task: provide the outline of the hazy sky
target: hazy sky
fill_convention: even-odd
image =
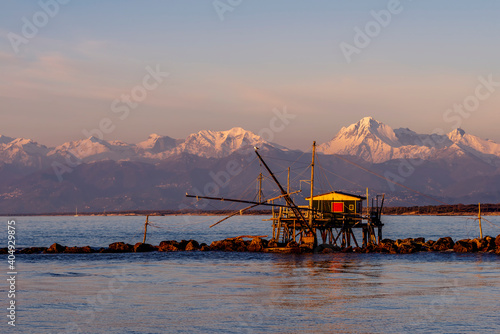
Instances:
[[[424,0],[379,1],[277,0],[78,1],[58,0],[20,1],[4,1],[0,15],[0,134],[16,137],[27,137],[49,146],[85,137],[82,131],[102,127],[106,128],[105,139],[118,139],[133,143],[145,140],[152,132],[181,139],[202,129],[225,130],[238,126],[257,133],[271,126],[275,108],[297,116],[283,129],[280,125],[273,141],[289,147],[305,149],[315,140],[321,143],[331,139],[341,127],[356,122],[364,116],[372,116],[394,128],[408,127],[418,132],[430,133],[438,128],[448,132],[458,125],[470,133],[500,142],[500,43],[500,1]],[[160,74],[158,83],[147,73],[151,71],[169,72],[168,77]],[[452,107],[466,103],[466,108]]]

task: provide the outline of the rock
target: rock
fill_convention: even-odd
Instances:
[[[200,248],[200,251],[209,251],[211,250],[210,246],[206,245],[207,244],[202,244]]]
[[[134,252],[150,252],[155,251],[158,249],[150,244],[142,243],[136,243],[134,246]]]
[[[375,246],[374,251],[382,253],[386,253],[397,254],[398,252],[398,245],[397,247],[398,242],[402,242],[402,240],[392,241],[394,240],[388,239],[383,239],[379,244],[378,246]]]
[[[187,245],[186,244],[185,251],[195,251],[200,249],[200,246],[197,241],[191,239]]]
[[[271,239],[268,243],[268,247],[270,248],[274,248],[278,246],[277,242],[275,241],[277,240]]]
[[[477,246],[475,242],[469,239],[464,239],[456,242],[454,246],[453,250],[458,253],[475,252],[477,251]]]
[[[67,246],[63,246],[57,243],[53,243],[45,252],[46,253],[61,253],[65,251],[66,247]]]
[[[247,251],[247,246],[245,242],[240,238],[231,238],[219,241],[214,241],[210,246],[211,250],[224,251],[235,251],[242,252]]]
[[[247,248],[249,252],[261,252],[265,247],[265,245],[262,238],[258,237],[254,237],[251,242],[248,246],[248,248]]]
[[[134,246],[127,244],[123,242],[116,242],[109,245],[109,252],[113,253],[132,252],[134,251]]]
[[[286,247],[290,248],[294,248],[299,247],[299,245],[295,240],[294,242],[293,240],[289,242],[286,246]]]
[[[353,247],[351,246],[344,248],[340,251],[343,253],[352,253],[353,251]]]
[[[76,247],[76,246],[74,247],[67,247],[64,252],[67,253],[92,253],[94,252],[90,246],[80,247]]]
[[[432,250],[437,251],[445,251],[449,249],[453,249],[455,244],[452,239],[451,237],[446,237],[444,238],[439,238],[437,242],[433,244],[432,249]]]
[[[174,252],[179,251],[179,248],[172,244],[164,244],[159,246],[158,251],[163,252]]]
[[[422,245],[426,243],[425,238],[421,237],[417,238],[415,238],[414,241],[415,243],[422,244]]]
[[[363,253],[364,251],[363,249],[359,247],[355,247],[353,250],[354,253]]]
[[[183,251],[185,250],[187,245],[188,245],[190,241],[186,240],[182,240],[178,243],[177,248],[178,246],[179,250]]]
[[[496,238],[495,240],[496,248],[496,249],[500,249],[500,233]]]
[[[487,249],[482,251],[492,251],[496,249],[495,238],[494,238],[490,236],[485,236],[483,239],[485,240],[487,247]]]
[[[339,247],[335,245],[327,244],[320,244],[322,245],[318,245],[314,250],[314,253],[331,253],[340,251],[340,247]]]

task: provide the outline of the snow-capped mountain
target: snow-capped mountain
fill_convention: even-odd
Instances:
[[[264,149],[273,147],[283,150],[287,150],[283,146],[265,141],[264,139],[257,135],[240,127],[236,127],[226,131],[214,131],[204,130],[188,136],[184,142],[177,146],[173,151],[167,152],[169,155],[181,153],[187,153],[207,158],[220,158],[228,156],[233,153],[240,150],[246,150],[256,146]]]
[[[151,134],[146,141],[141,142],[136,145],[138,148],[151,153],[154,154],[172,150],[174,148],[179,144],[183,142],[183,140],[177,140],[173,138],[166,136],[161,136],[157,134]]]
[[[20,138],[14,139],[3,136],[0,139],[4,139],[0,145],[0,162],[4,163],[29,167],[34,167],[38,168],[43,166],[49,150],[46,146],[38,144],[38,143],[30,139]]]
[[[500,145],[492,141],[486,140],[466,133],[461,129],[457,129],[446,135],[432,134],[418,134],[409,129],[394,129],[370,117],[366,117],[348,127],[343,127],[332,140],[319,146],[318,151],[324,154],[336,154],[356,156],[372,163],[381,163],[395,159],[415,159],[432,160],[457,156],[472,155],[483,158],[490,159],[500,158]]]
[[[51,150],[48,154],[49,157],[57,158],[70,156],[82,162],[90,162],[104,160],[116,160],[114,161],[130,159],[135,156],[136,152],[134,145],[131,145],[121,141],[107,141],[94,137],[88,137],[90,138],[65,143]]]

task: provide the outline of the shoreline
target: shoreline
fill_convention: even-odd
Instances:
[[[52,213],[30,214],[0,214],[0,217],[72,217],[76,218],[81,217],[94,217],[118,216],[122,217],[133,216],[141,217],[146,215],[153,216],[225,216],[233,213],[236,211],[230,211],[226,212],[221,212],[181,213],[159,213],[155,212],[149,213],[82,213],[77,215],[66,213]],[[464,216],[477,217],[478,213],[462,212],[453,212],[449,213],[408,213],[394,214],[392,213],[382,214],[382,216]],[[267,213],[263,212],[251,213],[244,212],[241,216],[266,216],[271,215],[271,212]],[[500,216],[500,212],[482,212],[480,216]]]

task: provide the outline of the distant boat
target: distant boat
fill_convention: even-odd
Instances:
[[[75,214],[74,217],[78,217],[79,216],[77,211],[77,207],[75,210]]]

